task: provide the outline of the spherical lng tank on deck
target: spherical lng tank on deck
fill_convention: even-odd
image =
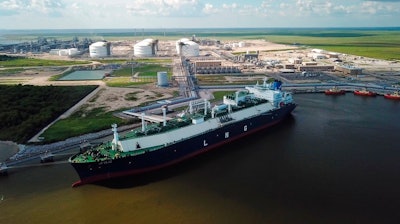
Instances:
[[[155,56],[158,49],[158,40],[148,39],[146,39],[139,42],[134,45],[134,56],[139,57],[148,57]]]
[[[164,87],[168,86],[168,76],[166,71],[159,71],[161,72],[157,72],[157,82],[158,86],[160,86]]]
[[[191,56],[199,56],[199,45],[196,43],[186,38],[185,38],[178,40],[176,43],[176,47],[178,55],[190,57]]]
[[[90,45],[89,47],[89,51],[90,57],[94,58],[98,58],[107,57],[111,55],[111,43],[103,41],[99,42],[97,42]]]

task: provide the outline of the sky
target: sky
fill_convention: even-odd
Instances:
[[[0,0],[0,29],[98,29],[121,28],[134,29],[153,28],[208,28],[277,27],[400,27],[400,0],[327,0],[286,0],[280,1],[266,0],[144,0]]]

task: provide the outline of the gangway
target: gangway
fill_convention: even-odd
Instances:
[[[147,121],[155,123],[161,123],[165,121],[163,120],[169,120],[173,119],[169,117],[165,117],[156,115],[146,115],[141,113],[137,113],[128,111],[124,111],[125,114],[137,117],[137,118],[142,119],[142,118]]]

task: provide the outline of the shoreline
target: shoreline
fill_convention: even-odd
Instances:
[[[0,141],[0,162],[3,162],[12,156],[18,153],[19,151],[19,147],[17,143],[10,141]]]

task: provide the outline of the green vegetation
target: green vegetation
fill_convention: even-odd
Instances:
[[[112,87],[133,87],[137,86],[154,82],[154,80],[148,81],[132,81],[132,78],[130,77],[111,77],[113,78],[109,78],[105,79],[107,86]]]
[[[25,70],[22,68],[10,68],[12,69],[8,69],[0,70],[0,76],[4,76],[9,75],[16,74],[21,72]]]
[[[122,64],[130,61],[126,59],[95,59],[92,61],[96,61],[104,64]]]
[[[227,83],[225,76],[221,75],[197,75],[196,77],[197,83],[201,85],[222,85]]]
[[[47,86],[41,87],[24,85],[26,86],[16,85],[12,86],[0,86],[0,95],[2,96],[0,99],[0,140],[9,140],[20,143],[23,143],[30,139],[34,135],[89,93],[94,90],[97,86]]]
[[[21,57],[13,57],[4,55],[0,55],[0,66],[5,67],[22,67],[43,66],[65,66],[83,64],[87,64],[90,63],[86,61],[82,61],[56,60],[51,60],[37,59]]]
[[[144,91],[137,91],[135,92],[129,93],[124,96],[125,100],[132,101],[136,101],[138,99],[136,95],[139,93],[141,93]]]
[[[150,63],[156,64],[160,64],[164,63],[166,64],[170,64],[172,63],[172,59],[166,58],[142,58],[140,59],[134,59],[135,62],[144,63],[152,64]]]
[[[129,120],[123,120],[114,116],[113,117],[113,112],[107,112],[102,108],[95,108],[88,111],[86,107],[81,109],[68,118],[60,120],[46,130],[41,136],[44,137],[44,142],[51,142],[63,140],[72,137],[77,136],[88,133],[104,130],[110,128],[111,124],[115,123],[119,125],[125,125],[133,122]]]
[[[141,63],[154,64],[170,64],[172,63],[172,59],[168,58],[136,58],[132,60],[128,59],[96,59],[92,61],[95,61],[106,64],[121,64],[133,62]]]
[[[214,99],[210,101],[212,102],[221,101],[223,100],[223,96],[228,95],[235,93],[235,91],[217,91],[213,92]]]
[[[157,72],[162,71],[167,71],[168,76],[172,76],[172,69],[164,65],[158,64],[140,64],[133,67],[125,67],[115,71],[112,74],[113,77],[107,78],[105,81],[107,86],[114,87],[128,87],[140,85],[150,83],[156,82]],[[133,77],[134,74],[138,75]]]
[[[353,30],[347,29],[343,30],[337,29],[330,30],[308,29],[302,30],[292,30],[277,32],[272,32],[264,38],[270,41],[277,43],[303,45],[315,48],[320,48],[325,50],[374,58],[389,60],[400,60],[400,31],[396,31],[390,30],[386,31],[364,30]]]
[[[223,75],[219,74],[211,75],[213,74],[209,75],[198,75],[196,76],[197,82],[199,85],[213,86],[211,85],[252,85],[256,83],[258,81],[262,80],[263,75],[246,74],[230,75]]]

